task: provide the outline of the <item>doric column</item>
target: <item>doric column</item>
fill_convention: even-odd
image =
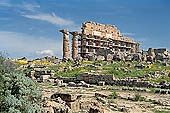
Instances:
[[[72,58],[74,59],[78,58],[78,37],[79,33],[77,32],[70,32],[72,35]]]
[[[63,33],[63,59],[64,59],[68,60],[70,57],[70,46],[69,42],[70,44],[69,39],[69,31],[67,30],[61,30],[59,31]]]

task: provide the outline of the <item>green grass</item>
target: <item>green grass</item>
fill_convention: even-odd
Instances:
[[[159,83],[165,80],[168,82],[170,82],[170,77],[166,76],[163,76],[159,78],[153,78],[149,80],[153,82]]]
[[[151,68],[138,69],[134,66],[137,65],[142,65],[137,62],[116,62],[112,64],[106,65],[107,61],[84,61],[80,63],[82,65],[80,66],[84,66],[82,69],[82,67],[78,67],[72,70],[67,70],[67,72],[59,72],[57,71],[61,68],[72,66],[74,65],[74,62],[71,62],[63,63],[57,66],[52,66],[48,68],[51,70],[53,70],[57,72],[56,75],[67,77],[74,77],[82,73],[91,71],[91,70],[95,71],[100,70],[104,72],[102,73],[106,75],[110,74],[114,74],[116,78],[121,78],[134,77],[138,77],[138,78],[142,77],[147,74],[154,72],[158,72],[159,73],[163,70],[169,72],[170,72],[170,66],[163,66],[162,63],[159,63],[151,64]],[[155,82],[160,82],[164,80],[168,80],[166,81],[170,82],[170,77],[166,76],[159,78],[154,78],[148,81]],[[102,64],[101,68],[96,68],[89,65],[96,65],[98,64]],[[128,67],[128,64],[132,64],[132,66],[130,67]],[[148,65],[150,64],[145,63],[142,64],[144,65]],[[128,71],[124,71],[125,68]]]
[[[170,71],[170,66],[164,66],[160,63],[156,63],[151,65],[151,68],[138,69],[133,66],[132,67],[128,67],[127,64],[130,63],[128,64],[138,65],[138,63],[136,62],[131,62],[133,63],[129,62],[128,63],[120,62],[116,62],[116,63],[105,66],[102,67],[103,70],[105,70],[107,71],[103,73],[106,74],[114,74],[116,78],[120,78],[135,77],[143,77],[143,76],[152,72],[159,72],[159,73],[164,70],[169,71]],[[159,82],[159,81],[167,79],[169,82],[170,80],[168,77],[164,77],[159,79],[153,80],[153,82]],[[128,72],[125,72],[123,69],[125,68]],[[146,65],[148,64],[144,63],[142,64]],[[119,68],[119,70],[116,70],[116,68]]]
[[[94,67],[88,66],[84,67],[79,67],[72,70],[67,70],[65,73],[64,71],[56,73],[55,77],[56,76],[60,76],[67,77],[76,77],[76,76],[85,72],[88,72],[92,70],[95,71],[99,70],[98,69]]]
[[[64,71],[56,73],[55,76],[59,76],[68,77],[74,77],[80,74],[81,74],[81,68],[77,68],[73,70],[67,70],[69,71],[65,72]]]
[[[137,70],[136,68],[132,67],[127,67],[127,64],[125,64],[121,62],[116,62],[118,63],[107,65],[109,66],[104,66],[103,69],[108,71],[104,72],[104,74],[114,74],[116,78],[120,78],[133,77],[140,77],[144,76],[144,75],[146,72],[142,70]],[[125,68],[129,71],[127,72],[126,72],[122,69]],[[120,68],[120,70],[116,70],[116,68]]]
[[[149,88],[149,89],[151,93],[155,93],[155,90],[157,89],[153,88]]]
[[[155,113],[170,113],[170,111],[164,111],[158,110],[154,110]]]
[[[23,70],[23,74],[24,72],[25,74],[31,71],[32,69],[27,68]]]
[[[119,97],[117,93],[115,92],[114,92],[109,96],[114,99],[115,99]]]
[[[64,67],[62,65],[58,65],[56,66],[52,66],[47,69],[52,70],[56,71],[62,67]]]
[[[56,66],[51,66],[47,68],[50,70],[58,71],[60,68],[72,66],[75,64],[72,62],[65,62],[67,63],[63,63]]]
[[[140,95],[138,92],[135,96],[134,100],[137,101],[145,101],[145,98]]]

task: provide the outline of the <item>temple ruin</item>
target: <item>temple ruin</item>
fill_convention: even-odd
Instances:
[[[130,38],[126,37],[120,33],[120,29],[119,31],[114,25],[106,25],[93,22],[86,22],[82,24],[82,31],[80,32],[70,32],[67,30],[61,30],[59,31],[63,33],[63,59],[69,59],[70,57],[69,35],[70,33],[72,36],[72,58],[75,59],[79,57],[80,55],[82,58],[86,58],[89,54],[97,55],[102,53],[103,52],[106,54],[110,52],[115,53],[113,52],[132,53],[138,53],[140,44],[137,42],[135,42],[133,38]]]

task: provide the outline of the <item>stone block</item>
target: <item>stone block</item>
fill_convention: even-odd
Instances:
[[[56,93],[52,95],[51,98],[54,99],[59,97],[64,101],[68,102],[72,102],[76,101],[77,97],[78,96],[74,94],[60,93]]]
[[[100,86],[104,86],[105,85],[105,81],[99,81],[98,84]]]
[[[58,86],[62,86],[63,82],[63,80],[57,79],[53,82]]]
[[[73,111],[71,112],[76,112],[80,111],[80,104],[79,100],[77,100],[73,102],[67,102],[65,103],[69,106],[67,107],[71,107],[69,108]]]
[[[98,107],[94,107],[94,106],[90,108],[89,113],[104,113],[104,109]]]
[[[105,57],[100,55],[98,57],[97,55],[97,60],[105,60]]]
[[[40,78],[40,80],[44,82],[44,81],[49,79],[50,77],[50,75],[41,75]]]
[[[105,60],[109,61],[113,60],[113,55],[112,54],[108,54],[107,57],[107,59]]]

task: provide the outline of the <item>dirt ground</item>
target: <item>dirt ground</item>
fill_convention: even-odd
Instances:
[[[122,89],[126,87],[115,86],[94,86],[89,88],[81,87],[67,87],[69,86],[63,87],[53,86],[53,84],[49,83],[42,83],[38,85],[40,86],[39,87],[43,92],[43,97],[48,97],[49,99],[51,95],[57,92],[58,93],[68,93],[82,96],[80,100],[80,102],[86,104],[83,106],[90,106],[92,102],[94,102],[98,103],[98,107],[106,110],[106,113],[124,113],[122,112],[129,113],[170,113],[170,94],[157,94],[153,92],[149,91],[151,89],[144,88],[148,90],[146,91],[140,91],[134,90],[132,91],[128,90],[124,90]],[[97,96],[94,94],[101,94],[101,96]],[[82,109],[82,113],[87,111]],[[133,86],[131,89],[135,89]],[[128,87],[125,88],[129,89],[128,88]]]

